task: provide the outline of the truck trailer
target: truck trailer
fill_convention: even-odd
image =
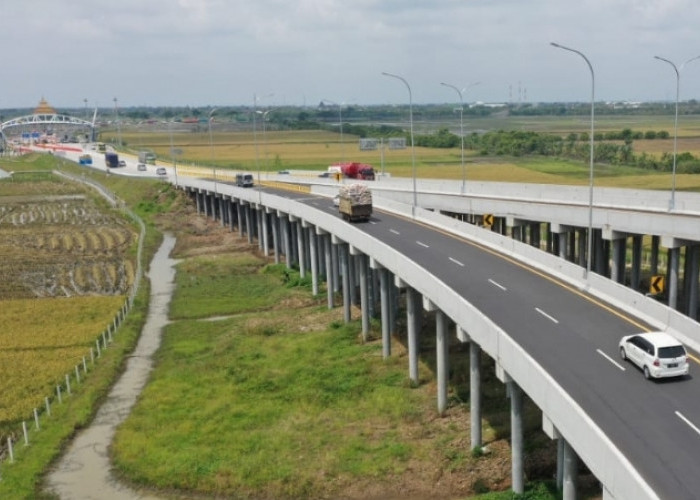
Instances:
[[[370,189],[365,184],[349,184],[341,186],[339,192],[338,209],[344,220],[352,222],[367,221],[370,219],[372,212],[372,197]]]

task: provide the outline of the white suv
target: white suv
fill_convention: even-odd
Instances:
[[[653,378],[683,376],[689,374],[689,366],[687,353],[683,345],[669,334],[662,332],[651,332],[626,336],[621,339],[619,344],[620,354],[623,360],[629,360],[638,366],[643,372],[646,379]]]

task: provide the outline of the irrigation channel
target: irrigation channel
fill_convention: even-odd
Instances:
[[[176,261],[168,257],[175,244],[175,236],[166,234],[150,265],[149,275],[151,286],[149,312],[136,348],[128,360],[125,371],[113,387],[104,403],[100,408],[90,426],[78,434],[47,478],[47,489],[64,500],[87,500],[108,499],[112,500],[155,499],[156,497],[144,495],[122,484],[112,476],[108,450],[118,425],[126,419],[145,385],[153,366],[152,358],[160,344],[163,327],[168,323],[168,311],[173,289]]]

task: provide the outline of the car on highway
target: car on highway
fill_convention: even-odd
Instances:
[[[164,176],[167,175],[167,172],[165,168],[163,167],[158,167],[156,170],[156,174],[160,176]]]
[[[126,162],[123,160],[119,160],[118,165],[120,167],[126,167]]]
[[[619,343],[620,356],[624,360],[628,360],[639,367],[647,379],[654,378],[686,376],[689,372],[688,355],[683,345],[672,336],[664,332],[650,332],[624,336]]]
[[[142,163],[138,163],[137,166],[137,170],[140,171],[147,171],[147,169],[146,164]]]

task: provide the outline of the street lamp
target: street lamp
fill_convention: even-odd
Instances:
[[[118,135],[118,144],[120,147],[122,146],[121,131],[119,116],[118,111],[118,107],[117,103],[118,101],[116,97],[113,98],[114,103],[115,115],[115,119],[117,123]]]
[[[259,152],[257,138],[257,132],[256,115],[258,114],[257,109],[257,105],[258,101],[263,98],[258,98],[254,92],[253,121],[254,144],[255,146],[255,162],[257,171],[258,183],[257,187],[259,194],[259,200],[261,197],[260,188],[261,190],[260,181],[260,175]],[[264,98],[273,96],[273,93],[268,93]]]
[[[210,148],[210,155],[212,164],[214,181],[215,195],[217,192],[217,187],[216,168],[214,162],[214,155],[212,133],[212,117],[217,108],[212,108],[208,115],[208,125]]]
[[[416,173],[415,153],[413,129],[412,110],[412,95],[410,86],[406,80],[401,76],[385,72],[382,72],[382,75],[397,79],[403,82],[407,89],[409,94],[409,110],[410,132],[412,155],[412,164],[413,186],[413,211],[415,216],[415,209],[417,205]]]
[[[468,88],[475,85],[477,85],[481,82],[475,82],[460,90],[460,89],[453,85],[447,83],[441,82],[441,85],[451,88],[455,90],[459,96],[460,102],[460,106],[459,110],[460,114],[460,126],[461,148],[462,181],[462,185],[461,192],[463,195],[466,191],[466,171],[464,155],[464,140],[463,117],[463,107],[464,109],[463,95],[462,93]]]
[[[676,75],[676,95],[675,108],[674,131],[673,156],[672,177],[672,187],[670,205],[670,210],[675,210],[676,171],[677,153],[677,139],[678,117],[679,96],[680,78],[680,72],[678,67],[671,61],[659,56],[653,56],[657,59],[666,62],[672,66]],[[687,64],[692,61],[700,58],[700,56],[697,56],[688,60],[681,65],[680,70]]]
[[[587,237],[586,279],[588,279],[591,270],[592,252],[592,241],[593,237],[592,230],[593,183],[594,169],[594,131],[595,87],[595,79],[593,67],[587,57],[580,51],[552,42],[550,44],[554,47],[572,52],[582,57],[588,66],[591,74],[591,98],[590,141],[590,155],[589,178],[589,211]]]
[[[268,114],[271,110],[265,111],[256,111],[256,113],[261,115],[262,120],[263,124],[263,153],[264,161],[266,164],[267,154],[266,131],[266,120]],[[258,169],[258,184],[260,184],[260,169]]]
[[[328,102],[338,106],[339,120],[340,137],[341,143],[341,162],[345,162],[344,151],[343,131],[342,112],[342,106],[343,105],[329,99],[323,99],[322,102]]]

